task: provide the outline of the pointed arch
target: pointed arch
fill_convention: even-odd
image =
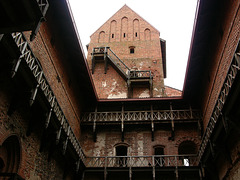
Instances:
[[[140,29],[139,20],[138,19],[134,19],[133,22],[133,39],[135,40],[139,40],[140,38]]]
[[[104,42],[105,38],[105,31],[101,31],[99,34],[99,38],[98,41],[99,43]]]
[[[109,34],[110,38],[109,36],[110,42],[112,42],[116,41],[116,36],[117,28],[116,30],[117,26],[117,21],[116,20],[112,20],[110,24],[110,36]]]
[[[151,33],[150,29],[146,28],[144,31],[144,39],[147,40],[151,40]]]
[[[128,19],[126,16],[122,18],[121,21],[121,40],[123,41],[127,41],[128,39]]]
[[[19,168],[20,162],[20,143],[18,138],[16,135],[12,135],[6,139],[0,147],[0,173],[17,173]]]

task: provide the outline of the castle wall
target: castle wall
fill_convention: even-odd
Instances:
[[[55,150],[55,156],[54,154],[50,160],[49,158],[49,150],[44,149],[40,152],[41,139],[44,128],[40,125],[41,123],[38,116],[31,116],[31,111],[27,103],[29,102],[28,99],[22,98],[16,110],[10,115],[8,115],[8,111],[13,100],[13,96],[16,92],[16,87],[13,82],[15,81],[11,79],[5,74],[8,73],[4,70],[1,70],[0,77],[0,143],[0,158],[4,163],[3,167],[1,167],[0,172],[16,172],[23,178],[27,180],[30,179],[34,179],[38,180],[43,179],[63,179],[63,177],[72,177],[68,174],[68,170],[65,172],[66,167],[63,160],[57,158],[58,154]],[[34,132],[29,135],[26,134],[28,130],[30,121],[39,121],[37,124],[37,127],[34,128]],[[10,141],[10,146],[4,145],[9,138],[13,137],[17,139],[17,141]],[[23,97],[26,93],[22,93],[18,95]],[[17,142],[19,142],[19,146],[17,146]]]
[[[96,142],[93,141],[93,133],[89,133],[92,131],[92,127],[82,129],[83,138],[81,141],[85,152],[87,156],[116,156],[116,152],[115,147],[120,144],[125,144],[128,148],[127,156],[145,156],[154,155],[154,147],[159,146],[164,147],[164,155],[178,155],[178,149],[180,144],[185,141],[193,141],[196,145],[196,149],[198,149],[200,142],[199,135],[197,131],[195,126],[191,125],[184,127],[180,125],[176,125],[175,134],[175,139],[173,140],[170,139],[171,135],[171,129],[169,124],[167,125],[161,125],[162,128],[155,130],[154,135],[154,141],[152,141],[152,135],[150,129],[150,124],[148,128],[138,125],[134,125],[131,127],[126,126],[126,130],[124,133],[124,142],[121,141],[121,134],[120,127],[111,127],[111,128],[97,126],[97,135]]]
[[[94,33],[91,37],[91,41],[88,48],[88,62],[90,69],[92,68],[91,55],[93,47],[102,47],[109,46],[118,57],[132,70],[151,70],[153,74],[153,97],[160,97],[164,96],[163,86],[164,82],[162,66],[162,57],[160,43],[160,34],[157,30],[138,15],[126,6],[124,6]],[[127,84],[117,73],[113,72],[114,70],[109,64],[107,74],[104,74],[104,63],[96,63],[96,70],[92,76],[99,98],[103,99],[116,98],[127,98]],[[143,87],[133,89],[133,97],[135,98],[150,97],[149,88]],[[130,48],[134,48],[134,53],[130,53]],[[117,84],[118,88],[114,88]]]

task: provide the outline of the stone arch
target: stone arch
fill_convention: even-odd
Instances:
[[[104,42],[105,38],[105,31],[101,31],[99,34],[99,38],[98,41],[99,43]]]
[[[128,39],[128,19],[126,16],[122,18],[121,21],[121,40],[123,41],[127,41]]]
[[[151,33],[150,29],[146,28],[144,31],[144,39],[147,40],[151,40]]]
[[[178,154],[183,156],[180,157],[181,161],[182,159],[182,164],[185,166],[189,166],[193,164],[194,163],[194,159],[190,156],[188,155],[192,155],[197,153],[197,146],[194,142],[190,140],[186,140],[186,141],[181,142],[178,147]]]
[[[18,137],[15,135],[11,135],[4,141],[0,147],[0,173],[17,173],[19,168],[20,162],[20,143]]]
[[[140,38],[140,29],[139,20],[138,19],[134,19],[133,22],[133,39],[135,40],[139,40]]]
[[[116,31],[117,25],[117,24],[116,20],[112,20],[110,24],[110,36],[109,34],[110,38],[109,36],[110,42],[112,42],[116,40],[116,35],[117,29]]]

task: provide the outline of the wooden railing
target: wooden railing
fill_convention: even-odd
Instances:
[[[203,136],[198,155],[199,157],[199,161],[201,160],[207,146],[210,140],[210,138],[214,130],[216,124],[220,116],[221,118],[222,114],[222,110],[227,99],[231,89],[234,83],[234,81],[236,77],[239,73],[240,67],[240,52],[238,52],[236,51],[234,55],[230,66],[228,72],[226,76],[217,100],[213,111],[205,131]],[[224,121],[224,124],[228,124],[227,123],[223,116],[221,119]]]
[[[91,157],[87,157],[85,163],[86,167],[93,168],[98,168],[109,167],[107,168],[114,167],[163,167],[167,167],[194,166],[198,166],[197,155],[155,155],[151,156],[107,156]]]
[[[153,120],[155,122],[161,122],[171,120],[200,120],[201,118],[201,114],[199,110],[194,110],[188,109],[190,110],[156,110],[150,111],[152,110],[146,111],[127,111],[121,112],[123,111],[111,112],[84,112],[81,118],[81,122],[85,123],[90,122],[119,122],[124,121],[124,123],[131,122],[140,122],[138,121],[145,122],[152,122],[149,120]]]
[[[96,55],[101,54],[109,58],[110,61],[117,66],[122,73],[123,73],[126,78],[127,79],[131,80],[132,79],[147,79],[145,78],[151,79],[152,77],[151,71],[149,70],[140,71],[136,70],[131,70],[116,54],[112,51],[110,47],[94,47],[93,50],[92,54],[93,56]]]
[[[129,71],[129,78],[132,79],[139,79],[148,78],[148,79],[152,78],[151,70],[139,71],[131,71],[133,70]]]
[[[85,157],[84,153],[81,148],[79,142],[75,136],[73,131],[70,125],[59,104],[45,76],[41,66],[37,59],[34,55],[25,37],[22,33],[16,32],[18,33],[12,33],[12,36],[18,48],[21,53],[21,55],[17,62],[15,64],[12,74],[13,77],[17,71],[21,61],[25,61],[25,62],[29,68],[35,78],[37,84],[33,94],[30,101],[30,106],[34,100],[36,96],[38,89],[42,90],[48,102],[50,107],[45,124],[45,128],[47,128],[50,122],[52,112],[53,113],[54,113],[56,118],[59,122],[60,126],[57,135],[58,133],[56,141],[58,141],[60,137],[61,133],[65,133],[67,137],[63,144],[63,151],[66,151],[67,145],[69,141],[71,141],[70,142],[74,148],[80,159],[84,162],[86,157]]]

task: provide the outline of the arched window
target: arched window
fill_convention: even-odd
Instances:
[[[114,20],[112,20],[110,24],[110,42],[114,42],[116,39],[116,32],[117,22]]]
[[[145,40],[151,40],[151,33],[150,29],[147,28],[146,30],[145,28],[144,35]]]
[[[140,38],[140,36],[139,33],[140,35],[139,31],[140,33],[139,28],[139,20],[138,19],[134,19],[133,24],[133,29],[134,37],[133,35],[134,40],[139,40]]]
[[[20,144],[18,138],[15,136],[11,136],[7,138],[0,147],[0,173],[17,173],[19,167],[20,161]]]
[[[119,145],[115,146],[116,158],[116,165],[120,167],[126,167],[127,165],[127,157],[126,157],[128,153],[128,145],[126,144],[117,144]]]
[[[102,30],[99,34],[99,43],[104,42],[105,38],[105,32],[103,31]]]
[[[195,150],[197,150],[196,145],[194,142],[187,140],[189,141],[184,141],[179,145],[178,150],[178,154],[181,155],[185,155],[182,158],[182,159],[184,166],[190,166],[191,164],[191,160],[189,156],[189,155],[196,154],[197,151]]]
[[[121,40],[123,41],[127,41],[128,37],[128,18],[127,17],[123,17],[121,20]]]

